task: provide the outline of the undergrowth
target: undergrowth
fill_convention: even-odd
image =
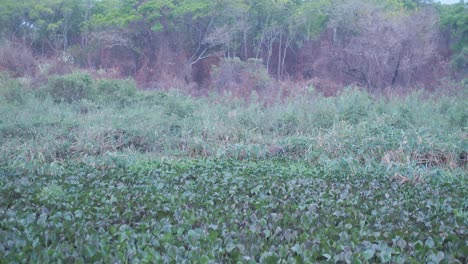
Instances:
[[[84,73],[71,75],[53,78],[43,88],[27,92],[14,80],[2,77],[0,116],[0,159],[3,165],[35,170],[66,161],[82,161],[114,155],[143,155],[159,158],[206,158],[254,160],[276,157],[301,160],[329,167],[338,171],[354,172],[357,168],[369,170],[386,170],[389,176],[400,174],[413,178],[421,174],[439,175],[441,171],[466,171],[467,135],[467,108],[466,91],[461,91],[456,95],[429,95],[417,91],[404,97],[376,96],[355,88],[348,88],[336,97],[324,97],[312,89],[268,105],[252,100],[247,104],[242,99],[236,100],[218,95],[206,98],[193,98],[177,92],[139,92],[131,81],[106,80],[95,81]]]
[[[232,261],[274,263],[280,261],[373,263],[378,262],[406,263],[439,262],[466,263],[467,189],[467,115],[468,103],[466,91],[459,91],[454,95],[416,91],[405,96],[378,96],[350,86],[334,97],[325,97],[311,88],[268,105],[255,97],[247,101],[217,94],[197,99],[178,92],[137,91],[131,80],[95,80],[84,74],[76,74],[52,78],[44,87],[32,90],[5,75],[0,77],[0,253],[7,262],[140,262],[144,263],[197,261],[203,263]]]

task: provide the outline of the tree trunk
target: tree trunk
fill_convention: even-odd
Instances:
[[[284,52],[282,58],[281,75],[284,75],[285,63],[286,58],[287,54],[287,50],[288,50],[290,46],[292,41],[292,37],[288,35],[287,40],[286,38],[286,43],[284,48]]]
[[[399,69],[401,60],[401,56],[399,56],[396,67],[394,71],[394,72],[391,83],[392,87],[396,83],[399,72]]]
[[[281,29],[280,34],[279,42],[278,53],[278,59],[277,72],[277,76],[278,80],[280,79],[281,75],[281,71],[282,53],[282,43],[283,33]]]
[[[247,48],[248,50],[247,43],[247,30],[244,30],[243,34],[244,50],[244,58],[247,59],[248,57],[248,52]]]

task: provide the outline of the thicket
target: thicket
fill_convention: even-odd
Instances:
[[[467,48],[468,38],[468,20],[467,5],[462,2],[459,5],[449,6],[440,9],[441,14],[440,23],[444,28],[450,35],[451,40],[452,50],[454,54],[452,58],[452,64],[454,68],[458,70],[463,74],[467,74],[468,58],[468,52]]]
[[[267,104],[254,92],[248,103],[242,98],[233,96],[229,91],[224,96],[217,93],[207,97],[195,98],[176,92],[163,92],[137,91],[134,82],[127,80],[95,80],[82,72],[68,75],[53,77],[41,88],[34,90],[24,89],[18,81],[2,75],[0,93],[0,113],[2,117],[0,125],[1,156],[2,164],[36,171],[52,164],[59,170],[61,163],[70,160],[82,161],[112,155],[132,155],[141,154],[162,157],[182,158],[186,157],[203,158],[263,159],[270,157],[285,157],[304,160],[338,171],[364,167],[369,170],[384,169],[393,176],[401,170],[412,177],[427,173],[439,173],[439,169],[466,170],[466,143],[467,111],[466,90],[460,90],[437,94],[415,91],[405,95],[378,95],[350,86],[335,97],[325,97],[311,86],[286,97],[269,98]]]

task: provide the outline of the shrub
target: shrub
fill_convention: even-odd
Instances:
[[[346,88],[340,96],[338,97],[336,102],[339,115],[340,115],[340,119],[347,121],[354,124],[357,123],[367,116],[369,111],[371,111],[372,100],[369,93],[356,89],[350,88]]]
[[[464,102],[455,102],[451,104],[447,111],[448,113],[448,118],[449,124],[455,127],[466,128],[468,124],[468,113],[466,110],[468,106],[468,103]]]
[[[326,97],[334,96],[343,89],[343,85],[339,83],[332,80],[326,79],[316,78],[314,78],[310,80],[310,85],[311,83],[312,87],[316,89],[316,91],[321,93]]]
[[[135,96],[137,91],[136,85],[134,81],[129,79],[125,80],[102,79],[97,81],[96,85],[97,91],[99,94],[100,99],[107,102],[111,102],[111,101],[125,104],[130,102]]]
[[[317,143],[314,140],[314,139],[302,136],[293,136],[291,137],[287,137],[283,139],[280,140],[280,143],[283,147],[285,154],[286,154],[293,157],[304,157],[305,155],[313,150],[313,146]]]
[[[42,58],[38,63],[37,70],[33,79],[33,84],[35,87],[39,87],[47,83],[50,76],[72,74],[72,65],[61,60],[54,58],[50,58],[46,59]]]
[[[459,53],[454,55],[452,59],[452,65],[453,69],[462,73],[465,74],[468,72],[467,67],[468,69],[468,47],[464,47]]]
[[[337,110],[336,106],[333,102],[334,98],[326,98],[320,97],[320,99],[315,101],[314,104],[313,110],[311,113],[311,123],[316,127],[320,128],[327,129],[332,127],[335,121],[337,114]]]
[[[0,73],[0,98],[4,100],[8,103],[23,104],[26,98],[29,94],[17,80],[12,78],[6,73]]]
[[[55,102],[65,102],[70,103],[79,101],[83,99],[93,99],[93,96],[95,96],[95,85],[93,80],[91,76],[87,74],[83,73],[73,73],[68,75],[52,77],[49,81],[46,88],[46,92],[50,94]]]
[[[212,87],[219,91],[229,91],[238,96],[246,97],[250,96],[251,92],[254,91],[261,93],[268,91],[273,87],[274,81],[269,75],[267,70],[259,60],[250,59],[246,61],[242,61],[238,58],[231,59],[225,59],[218,67],[214,67],[212,73],[213,76],[212,81]]]
[[[23,76],[28,75],[32,75],[36,69],[36,65],[35,60],[31,51],[29,48],[21,43],[15,43],[7,42],[0,45],[0,71],[2,68],[10,73],[15,77]]]
[[[281,135],[285,136],[288,135],[292,135],[296,133],[299,126],[300,122],[299,118],[293,113],[283,113],[276,121],[274,126],[276,131]]]

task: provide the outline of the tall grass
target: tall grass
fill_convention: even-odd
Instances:
[[[356,174],[364,170],[393,177],[416,179],[422,175],[442,176],[449,174],[466,181],[467,125],[468,103],[466,91],[459,92],[457,96],[429,94],[417,91],[405,96],[376,96],[355,88],[347,88],[337,96],[326,98],[312,89],[268,105],[252,100],[248,105],[243,101],[217,95],[201,98],[193,98],[177,92],[137,91],[132,81],[95,81],[82,74],[54,78],[44,87],[34,91],[26,91],[14,80],[3,76],[0,89],[0,165],[38,171],[42,173],[59,173],[65,162],[93,162],[97,160],[119,157],[130,159],[135,157],[157,159],[199,158],[236,159],[240,160],[277,158],[300,159],[344,175]]]

